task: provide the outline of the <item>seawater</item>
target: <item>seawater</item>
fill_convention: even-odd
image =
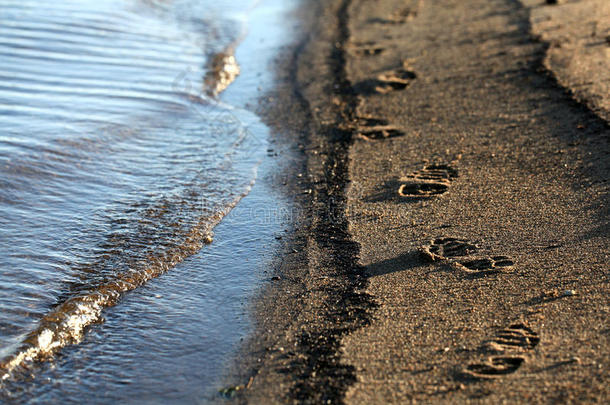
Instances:
[[[281,223],[263,223],[250,213],[284,203],[266,186],[256,183],[258,173],[274,169],[266,157],[268,130],[247,106],[256,104],[260,91],[272,85],[272,59],[279,47],[289,40],[288,13],[295,3],[272,0],[203,1],[119,0],[1,1],[0,15],[0,349],[3,398],[29,402],[70,401],[111,402],[207,401],[212,398],[228,357],[247,331],[248,321],[244,304],[257,285]],[[238,66],[240,74],[231,85],[232,74]],[[218,60],[228,61],[218,73]]]

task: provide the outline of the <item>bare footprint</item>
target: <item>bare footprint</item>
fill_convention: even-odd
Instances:
[[[514,351],[524,352],[529,351],[536,347],[540,341],[538,334],[525,324],[521,323],[516,323],[500,331],[496,334],[495,338],[487,343],[487,349],[498,352],[516,352]]]
[[[443,237],[431,241],[426,245],[419,249],[427,259],[431,261],[444,261],[457,269],[465,272],[475,277],[479,277],[506,271],[510,270],[514,265],[514,261],[510,258],[506,256],[480,256],[476,254],[479,249],[476,245],[468,241],[450,237]]]
[[[496,378],[513,373],[525,362],[524,354],[530,351],[536,347],[540,341],[538,334],[525,324],[521,323],[516,323],[499,331],[493,339],[486,344],[486,349],[501,353],[501,356],[492,356],[485,361],[480,363],[472,363],[465,367],[462,372],[464,376],[477,379],[489,379]]]
[[[451,237],[443,237],[430,241],[430,243],[421,248],[422,253],[431,261],[445,260],[451,258],[465,256],[477,251],[479,248],[474,244],[465,240]]]
[[[470,260],[457,261],[457,264],[461,266],[468,272],[482,274],[480,275],[494,273],[509,270],[515,264],[508,256],[494,256],[490,257],[474,258]]]
[[[366,140],[377,140],[396,137],[403,136],[406,134],[397,128],[390,126],[380,126],[376,127],[363,128],[358,130],[358,136]]]
[[[486,362],[470,364],[466,367],[463,372],[467,377],[478,379],[492,379],[504,376],[513,373],[518,370],[525,360],[525,358],[520,356],[495,356],[488,358]]]
[[[418,12],[418,7],[408,7],[397,10],[390,15],[386,18],[380,18],[378,17],[369,19],[368,21],[369,23],[388,24],[403,24],[413,19],[417,16]]]
[[[381,118],[377,118],[369,116],[361,116],[356,118],[357,125],[364,127],[369,127],[384,126],[389,125],[389,121],[385,119]]]
[[[369,56],[373,56],[378,55],[385,52],[385,48],[372,41],[366,42],[358,42],[350,43],[347,48],[349,53],[356,56],[362,56],[364,57]]]
[[[445,193],[449,188],[451,182],[457,175],[457,171],[448,165],[442,164],[425,165],[424,168],[400,179],[401,183],[398,190],[399,197],[406,199],[420,199],[433,197]]]
[[[444,164],[430,164],[432,165],[427,165],[421,170],[413,173],[406,177],[417,178],[415,179],[425,180],[440,181],[449,180],[458,177],[458,173],[457,170],[448,165]]]
[[[351,48],[350,51],[353,55],[363,57],[374,56],[379,55],[385,51],[385,48],[377,46],[363,46],[361,47],[355,48]]]
[[[433,182],[423,182],[419,183],[413,182],[408,183],[399,185],[398,194],[401,198],[424,198],[433,197],[445,193],[448,189],[448,184]]]
[[[377,76],[377,82],[375,87],[375,91],[381,94],[385,94],[394,91],[406,89],[413,80],[417,77],[414,72],[404,69],[399,69],[392,71],[383,73]]]
[[[396,24],[403,24],[411,20],[417,16],[417,11],[409,7],[396,11],[390,16],[389,21]]]
[[[367,79],[353,85],[354,92],[364,95],[377,94],[383,94],[406,89],[417,77],[416,73],[412,71],[408,68],[408,61],[404,61],[402,68],[384,72],[380,74],[375,78]]]
[[[366,140],[377,140],[402,136],[406,134],[396,127],[389,125],[389,123],[386,119],[370,117],[357,117],[354,129],[358,136]]]

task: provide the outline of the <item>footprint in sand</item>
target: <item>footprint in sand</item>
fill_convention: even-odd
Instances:
[[[525,352],[531,350],[536,347],[540,340],[538,334],[525,324],[521,323],[517,323],[499,331],[494,338],[487,343],[487,349],[501,353],[512,351],[513,352],[518,351]]]
[[[390,16],[389,21],[395,24],[403,24],[411,20],[417,16],[417,10],[409,7],[407,7],[396,11]]]
[[[377,82],[375,86],[375,91],[378,93],[385,94],[394,91],[402,90],[406,89],[413,80],[417,77],[414,72],[404,69],[395,70],[383,73],[377,76]]]
[[[400,179],[401,184],[398,189],[398,194],[400,198],[407,199],[420,199],[433,197],[445,193],[449,188],[451,181],[458,176],[457,171],[448,165],[442,164],[425,165],[422,170],[415,172],[405,177]]]
[[[392,126],[383,126],[379,127],[374,127],[359,129],[358,136],[366,140],[377,140],[390,138],[404,136],[404,132]]]
[[[426,257],[432,261],[444,260],[455,257],[466,256],[478,250],[478,246],[465,240],[449,237],[444,237],[442,238],[438,238],[432,241],[426,246],[422,247],[422,251]]]
[[[460,261],[459,260],[458,264],[464,267],[466,271],[478,273],[483,274],[487,274],[505,271],[511,268],[515,264],[509,257],[505,256],[494,256],[492,257],[476,258],[472,260]]]
[[[493,356],[481,363],[471,364],[466,367],[464,371],[467,377],[478,379],[489,379],[496,378],[513,373],[520,367],[525,360],[522,356]]]
[[[380,94],[386,94],[395,91],[405,90],[417,77],[416,73],[407,68],[407,61],[405,61],[402,68],[384,72],[380,74],[374,79],[367,79],[355,84],[353,88],[355,92],[363,95]]]
[[[506,271],[510,269],[514,266],[514,261],[510,258],[506,256],[480,256],[476,255],[479,249],[475,244],[462,239],[447,237],[443,237],[431,241],[420,249],[424,256],[431,261],[443,261],[448,263],[453,267],[475,276],[483,276]]]
[[[398,193],[401,198],[426,198],[431,197],[445,193],[448,189],[448,184],[443,183],[431,182],[408,182],[400,185]]]
[[[385,126],[389,125],[389,121],[385,119],[372,117],[370,116],[362,116],[357,118],[357,125],[361,127],[368,127]]]
[[[356,122],[354,130],[357,134],[357,136],[365,140],[377,140],[403,136],[406,134],[399,129],[389,124],[388,120],[371,117],[359,117]]]
[[[462,372],[464,376],[473,379],[491,379],[514,373],[526,360],[524,354],[530,351],[536,347],[540,340],[539,335],[526,325],[522,323],[516,323],[498,332],[495,337],[484,346],[485,350],[501,353],[501,355],[490,357],[484,361],[479,363],[473,363],[466,366]]]
[[[385,52],[385,48],[379,46],[374,42],[365,42],[361,43],[356,43],[348,45],[348,51],[353,55],[362,57],[373,56],[378,55]]]
[[[386,18],[380,18],[378,17],[369,19],[367,23],[390,24],[404,24],[413,19],[418,15],[418,11],[419,5],[413,8],[408,7],[397,10],[390,15]]]

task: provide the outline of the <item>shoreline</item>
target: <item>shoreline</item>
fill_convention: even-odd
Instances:
[[[284,232],[284,218],[275,218],[267,223],[264,212],[283,212],[289,210],[289,203],[271,190],[276,162],[269,152],[267,141],[268,130],[252,109],[262,91],[270,88],[273,81],[265,66],[273,62],[275,51],[285,46],[290,21],[281,17],[293,7],[285,2],[270,1],[248,12],[249,36],[243,38],[235,50],[244,69],[239,77],[223,77],[228,80],[219,87],[213,103],[221,106],[224,115],[205,115],[198,87],[188,80],[188,71],[168,84],[168,91],[185,91],[193,104],[188,104],[200,121],[232,126],[226,137],[237,135],[232,149],[244,148],[246,156],[235,154],[236,161],[253,180],[248,182],[248,192],[240,196],[240,202],[220,219],[220,211],[209,220],[214,220],[214,244],[211,234],[198,235],[197,241],[205,241],[205,248],[190,247],[185,257],[164,262],[153,260],[153,266],[166,266],[163,271],[157,271],[149,282],[132,282],[126,294],[113,294],[119,305],[99,309],[99,320],[88,326],[77,324],[81,333],[53,356],[46,352],[42,362],[26,359],[26,367],[0,384],[0,397],[8,401],[23,401],[42,396],[47,401],[69,397],[68,402],[87,396],[93,403],[103,403],[114,399],[158,401],[162,398],[173,401],[214,401],[227,364],[239,347],[240,339],[250,330],[249,319],[244,308],[259,285],[267,279],[264,271],[279,243],[276,237]],[[192,208],[203,215],[209,209],[203,199],[194,202]],[[206,364],[196,369],[189,369],[190,362]],[[121,281],[133,277],[130,273],[118,276]],[[213,183],[202,184],[203,190],[212,189]],[[208,180],[214,179],[210,172],[203,172]],[[282,23],[268,28],[269,21]],[[67,326],[74,328],[76,322],[66,322]],[[251,160],[256,162],[252,168],[246,166]],[[75,301],[89,299],[78,295]],[[80,306],[73,311],[84,312]],[[120,371],[123,381],[117,378]],[[50,380],[55,386],[49,389]]]
[[[280,64],[280,86],[264,116],[286,144],[301,142],[304,166],[292,165],[285,188],[304,210],[274,267],[278,279],[262,289],[253,310],[257,331],[248,339],[228,381],[240,384],[233,399],[240,403],[272,402],[341,403],[424,401],[428,402],[469,401],[491,403],[516,400],[542,402],[553,400],[601,402],[610,394],[602,385],[610,354],[603,350],[603,320],[610,288],[605,277],[608,212],[603,203],[607,193],[609,124],[577,102],[543,69],[546,45],[531,38],[529,11],[509,0],[480,5],[473,17],[459,2],[447,10],[414,0],[406,5],[387,0],[370,9],[365,2],[344,0],[302,9],[302,40]],[[432,239],[455,237],[472,245],[473,258],[439,256],[442,262],[427,263],[418,251]],[[532,347],[503,347],[494,336],[504,333],[526,336]],[[513,368],[486,363],[497,357],[516,358]],[[571,350],[584,335],[589,343]],[[421,195],[430,187],[439,194]],[[488,378],[490,368],[500,374]]]
[[[284,256],[279,254],[275,268],[278,280],[262,288],[253,310],[258,329],[244,346],[238,362],[228,380],[229,391],[237,402],[253,402],[268,401],[270,388],[275,402],[290,401],[325,401],[338,402],[355,377],[352,367],[341,365],[339,351],[341,338],[364,323],[373,304],[360,291],[366,282],[363,269],[357,262],[358,246],[351,242],[347,230],[344,188],[347,181],[347,148],[351,141],[351,132],[341,128],[346,116],[345,105],[331,110],[311,104],[310,91],[317,92],[321,86],[331,90],[334,86],[334,75],[339,74],[342,67],[340,49],[331,58],[332,62],[325,61],[326,49],[321,51],[335,34],[329,24],[330,30],[317,33],[327,40],[314,40],[305,36],[284,58],[279,72],[289,72],[287,79],[279,86],[280,91],[272,96],[276,104],[266,107],[263,116],[276,117],[265,122],[281,137],[288,135],[288,143],[301,145],[302,166],[292,165],[286,178],[294,180],[283,186],[286,193],[298,196],[295,201],[302,214],[296,221],[293,237],[285,246]],[[336,4],[326,6],[319,5],[302,11],[303,32],[314,31],[309,24],[315,24],[320,28],[337,15]],[[349,84],[345,84],[332,93],[341,98],[351,92]],[[307,66],[324,66],[331,75],[321,80],[316,69]],[[313,90],[302,84],[310,80]],[[334,310],[338,302],[342,311]],[[323,13],[324,19],[315,20]]]

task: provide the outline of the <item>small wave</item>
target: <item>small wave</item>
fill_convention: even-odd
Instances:
[[[84,291],[65,300],[40,320],[38,327],[27,336],[15,354],[9,356],[0,363],[0,367],[3,371],[2,380],[8,379],[14,371],[29,361],[42,360],[48,358],[65,346],[79,343],[82,339],[86,327],[101,320],[103,309],[116,305],[123,294],[132,290],[161,275],[201,249],[204,245],[212,242],[213,229],[250,190],[254,183],[253,179],[246,189],[216,213],[199,219],[198,223],[181,236],[181,243],[171,246],[158,254],[150,253],[145,262],[130,269],[130,271],[119,274],[93,288]],[[150,217],[161,217],[164,206],[148,211]],[[146,247],[149,241],[142,240],[139,244]]]
[[[247,134],[255,116],[213,100],[241,73],[233,52],[236,34],[215,36],[213,49],[203,48],[199,32],[186,29],[183,20],[175,21],[161,9],[158,16],[136,2],[98,2],[77,0],[46,5],[37,0],[3,1],[4,11],[14,17],[0,19],[0,142],[0,219],[7,220],[0,246],[0,309],[6,317],[0,327],[1,343],[0,376],[4,381],[26,369],[29,362],[47,359],[64,347],[81,341],[88,326],[102,320],[102,311],[117,304],[124,294],[165,273],[212,241],[213,229],[251,189],[258,161],[253,156],[265,149]],[[30,288],[34,297],[25,307],[22,298]],[[204,77],[205,54],[217,55],[209,58],[209,73]],[[23,312],[6,315],[21,304]],[[238,30],[229,23],[227,32]]]

